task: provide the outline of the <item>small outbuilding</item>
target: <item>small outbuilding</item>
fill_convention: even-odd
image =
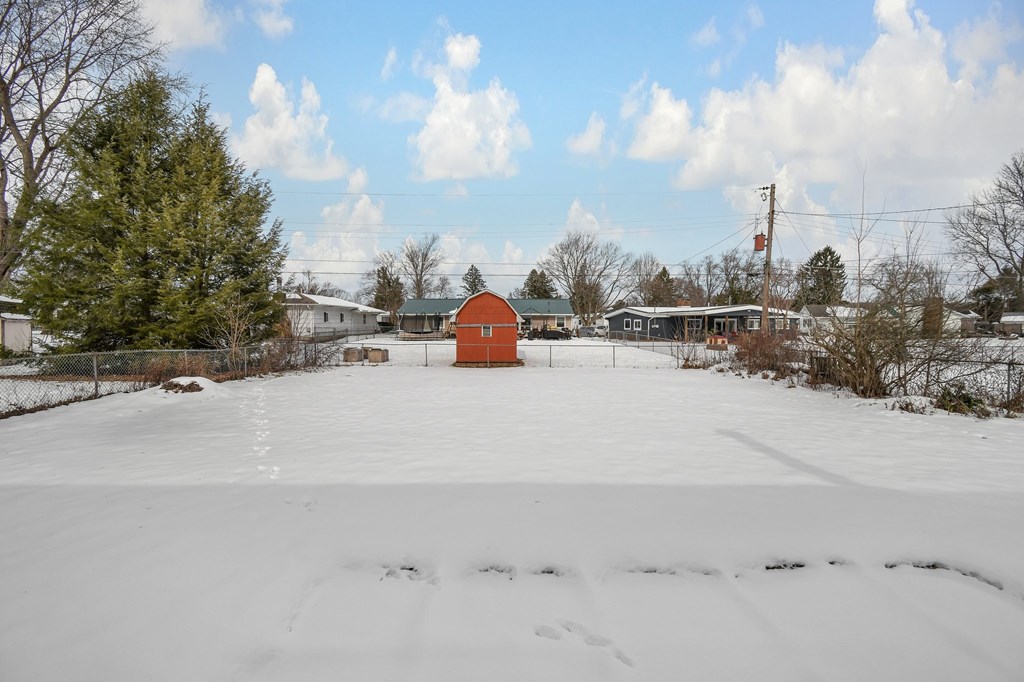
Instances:
[[[518,365],[517,348],[518,326],[522,319],[506,298],[488,290],[484,290],[466,299],[453,315],[456,332],[456,365]]]

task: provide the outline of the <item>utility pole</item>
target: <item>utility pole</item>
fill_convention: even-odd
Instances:
[[[765,259],[763,283],[762,305],[761,322],[760,323],[762,334],[768,334],[769,330],[769,301],[771,266],[771,259],[773,235],[775,204],[775,183],[771,183],[770,187],[762,187],[761,190],[770,189],[768,220],[768,227],[765,254]]]

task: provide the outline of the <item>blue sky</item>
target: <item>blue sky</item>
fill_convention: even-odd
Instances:
[[[985,186],[1012,153],[1024,146],[1024,10],[1019,3],[884,0],[823,5],[816,2],[444,3],[146,0],[159,36],[169,42],[171,64],[202,86],[219,120],[228,128],[234,154],[271,181],[290,252],[287,270],[310,268],[353,292],[378,250],[398,249],[404,239],[432,232],[442,234],[448,272],[456,285],[470,263],[476,263],[493,289],[506,294],[568,229],[590,229],[636,253],[652,252],[675,273],[681,263],[737,246],[748,249],[754,232],[763,229],[767,206],[755,188],[775,181],[782,214],[777,221],[777,254],[798,262],[828,243],[851,261],[857,256],[851,218],[822,216],[861,210],[862,194],[866,211],[905,211],[955,205]],[[886,253],[907,221],[915,224],[925,252],[943,258],[942,210],[888,215],[862,244],[862,257]]]

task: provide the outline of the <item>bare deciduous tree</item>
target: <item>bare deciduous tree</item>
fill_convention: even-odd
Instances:
[[[437,290],[440,267],[443,261],[443,254],[440,247],[440,238],[438,234],[434,233],[425,236],[416,242],[410,238],[405,241],[399,259],[399,266],[406,279],[407,287],[412,298],[426,298]]]
[[[629,293],[632,256],[617,243],[600,241],[595,233],[571,230],[538,264],[559,286],[566,294],[584,325],[593,324],[595,318],[613,303]]]
[[[405,301],[405,295],[404,286],[401,280],[398,259],[392,251],[386,251],[376,254],[374,267],[363,274],[360,288],[357,295],[362,302],[373,307],[389,312],[391,325],[397,324],[398,319],[397,312]]]
[[[1024,151],[1018,151],[1000,170],[994,181],[992,188],[971,197],[971,206],[953,211],[947,216],[947,233],[962,262],[977,268],[983,280],[993,281],[1003,279],[1012,283],[1012,295],[1006,303],[1012,307],[1024,307]]]
[[[68,168],[63,150],[67,137],[81,118],[142,70],[157,63],[162,50],[150,42],[152,30],[141,14],[141,0],[0,0],[0,285],[7,281],[21,258],[36,202],[43,196],[59,196]]]

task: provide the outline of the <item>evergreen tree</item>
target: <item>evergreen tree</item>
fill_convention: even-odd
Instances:
[[[834,305],[842,301],[846,283],[845,267],[838,253],[829,246],[825,246],[810,257],[797,271],[797,292],[793,304],[794,309],[798,310],[807,304]]]
[[[512,292],[512,298],[533,299],[551,299],[560,298],[555,284],[551,279],[543,270],[531,269],[531,271],[525,280],[522,287]]]
[[[128,86],[106,106],[91,114],[69,145],[74,173],[66,200],[44,204],[20,290],[39,322],[73,350],[219,346],[228,342],[217,337],[225,315],[250,320],[249,338],[266,337],[281,314],[270,290],[285,260],[278,222],[265,231],[263,227],[272,200],[269,186],[228,155],[225,134],[209,120],[207,105],[201,101],[181,114],[171,80],[152,72]]]
[[[466,297],[476,294],[486,289],[487,285],[478,268],[473,263],[469,268],[462,278],[462,289]]]

